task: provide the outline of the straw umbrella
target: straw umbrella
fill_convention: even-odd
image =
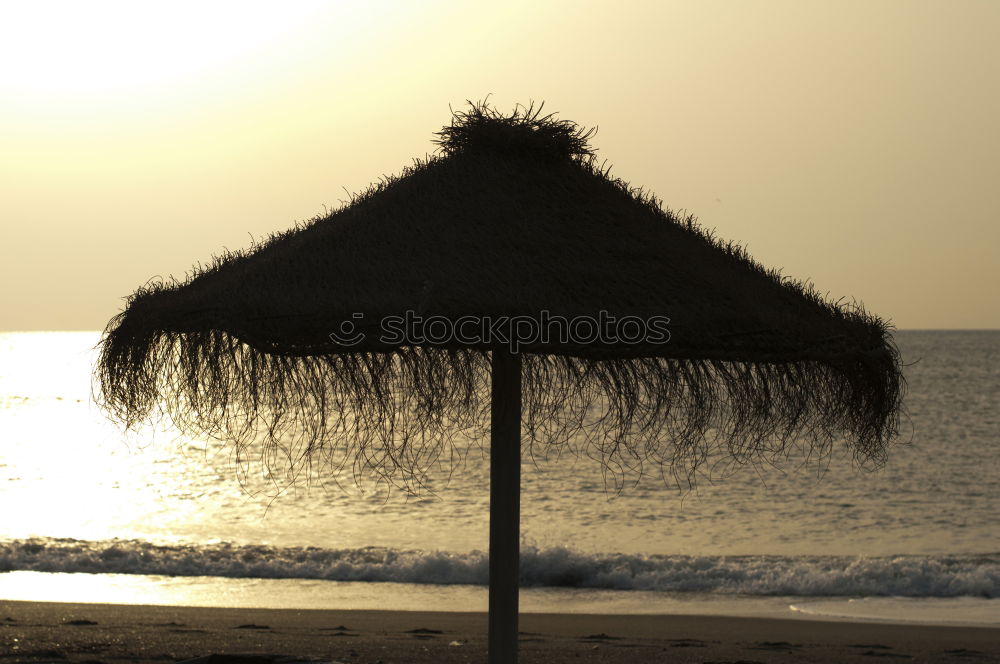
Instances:
[[[737,462],[776,461],[798,446],[824,454],[842,439],[859,461],[878,464],[897,429],[902,386],[899,360],[886,323],[857,306],[828,302],[809,287],[756,264],[739,245],[716,240],[693,221],[664,209],[655,198],[613,177],[597,163],[588,141],[593,133],[527,106],[505,115],[480,102],[457,114],[438,135],[439,153],[375,185],[334,212],[295,227],[245,251],[227,253],[183,281],[149,284],[134,293],[105,331],[98,370],[104,406],[128,426],[165,413],[182,431],[219,437],[244,450],[256,442],[295,465],[325,460],[408,487],[460,437],[490,434],[490,662],[516,661],[519,480],[521,449],[561,445],[599,458],[617,482],[650,466],[684,480],[704,461],[721,457]]]

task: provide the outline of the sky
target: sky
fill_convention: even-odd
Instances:
[[[678,1],[330,2],[69,2],[0,0],[0,330],[101,330],[133,290],[155,277],[182,276],[194,265],[339,206],[352,193],[434,151],[433,136],[466,101],[486,98],[503,111],[531,101],[598,132],[591,141],[614,174],[655,193],[669,208],[693,213],[721,238],[742,243],[756,259],[835,298],[857,301],[900,328],[1000,328],[1000,223],[1000,2],[985,0]]]

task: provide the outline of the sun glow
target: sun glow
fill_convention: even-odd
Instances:
[[[106,0],[97,2],[51,1],[4,2],[0,8],[0,92],[24,95],[104,95],[132,91],[146,87],[176,84],[211,74],[265,50],[280,49],[291,34],[309,24],[313,17],[332,6],[328,2],[302,1],[291,3],[269,2],[138,2]]]

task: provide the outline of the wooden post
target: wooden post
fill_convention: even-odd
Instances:
[[[504,347],[492,350],[490,510],[489,594],[489,624],[488,647],[490,664],[516,664],[518,644],[519,548],[521,379],[521,358]]]

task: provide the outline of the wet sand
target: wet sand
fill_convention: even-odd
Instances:
[[[278,654],[306,660],[360,664],[448,663],[485,662],[486,624],[485,614],[432,612],[232,609],[0,601],[0,664],[16,662],[147,662],[160,664],[213,655],[269,655],[243,659],[256,664],[277,661]],[[648,662],[704,663],[839,662],[1000,662],[1000,629],[698,616],[653,616],[530,614],[521,616],[521,663],[602,662],[637,664]],[[238,658],[216,657],[205,661],[238,664]]]

